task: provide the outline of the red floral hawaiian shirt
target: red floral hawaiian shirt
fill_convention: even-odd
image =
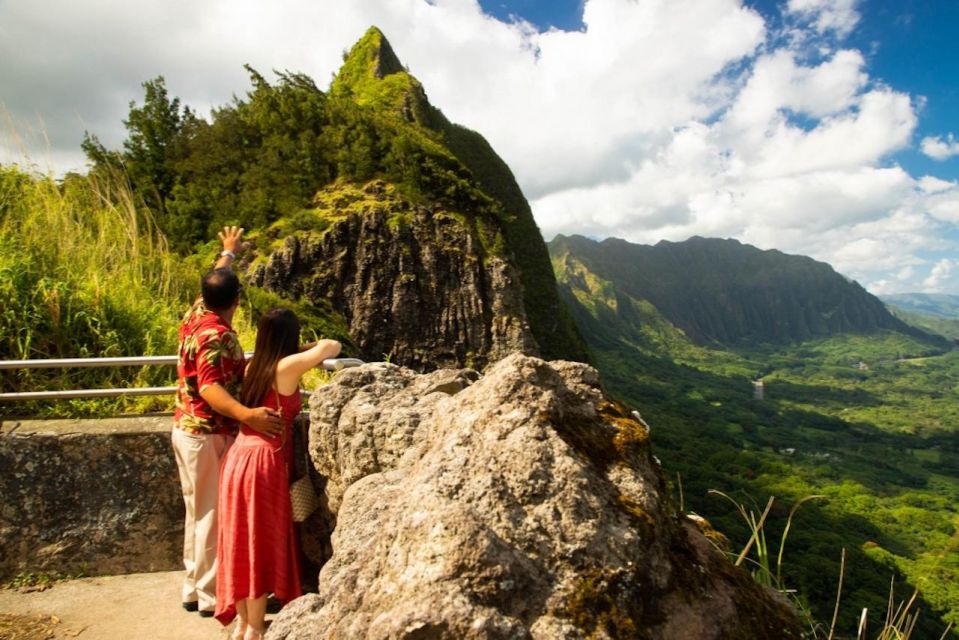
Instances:
[[[238,422],[217,413],[202,397],[199,392],[211,384],[219,384],[234,397],[238,399],[245,367],[245,357],[238,338],[232,327],[219,316],[203,307],[202,299],[198,299],[182,320],[179,331],[178,372],[178,386],[176,396],[175,421],[177,427],[193,434],[234,434],[238,428]]]

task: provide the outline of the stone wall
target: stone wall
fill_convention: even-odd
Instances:
[[[8,421],[0,422],[0,581],[23,572],[61,572],[72,574],[100,575],[177,569],[181,564],[183,505],[170,439],[171,416],[153,416],[88,420]]]

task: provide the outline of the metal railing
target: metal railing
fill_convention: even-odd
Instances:
[[[23,360],[0,361],[0,370],[19,369],[108,367],[162,365],[176,365],[178,360],[177,356],[145,356],[135,357]],[[177,386],[168,387],[153,387],[67,390],[0,393],[0,401],[53,400],[77,398],[95,398],[129,396],[164,395],[176,393]],[[321,365],[325,370],[335,371],[364,364],[362,360],[351,358],[335,358],[323,361]],[[250,358],[253,352],[247,352],[245,357]]]

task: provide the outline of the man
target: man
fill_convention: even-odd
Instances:
[[[282,420],[278,413],[266,407],[248,408],[237,401],[245,367],[245,356],[231,322],[239,303],[240,283],[230,266],[241,248],[242,228],[227,227],[218,234],[224,248],[213,269],[202,278],[200,297],[183,319],[179,330],[178,383],[172,441],[180,478],[186,513],[184,533],[183,557],[186,574],[182,590],[182,606],[188,611],[197,611],[204,617],[212,616],[215,608],[215,593],[217,526],[216,510],[220,461],[233,441],[240,422],[273,437],[282,432]]]

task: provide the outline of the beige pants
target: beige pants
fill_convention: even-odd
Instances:
[[[172,432],[172,443],[178,468],[186,514],[184,532],[183,560],[186,571],[181,598],[184,603],[197,601],[200,611],[212,611],[215,607],[216,575],[217,519],[216,511],[220,462],[234,440],[234,436],[222,435],[193,435],[175,427]]]

